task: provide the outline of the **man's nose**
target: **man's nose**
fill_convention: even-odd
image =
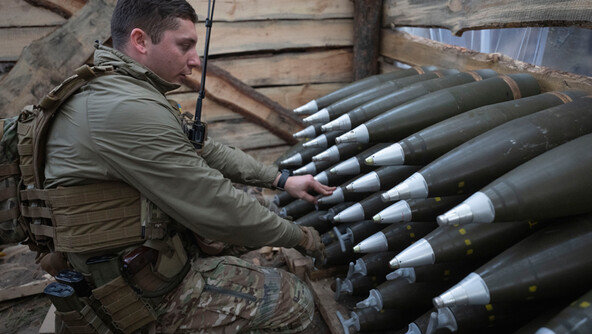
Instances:
[[[193,51],[188,61],[188,66],[192,67],[196,67],[201,65],[201,63],[197,50],[193,50]]]

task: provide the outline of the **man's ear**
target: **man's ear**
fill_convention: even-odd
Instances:
[[[142,29],[138,28],[134,28],[130,34],[129,47],[133,48],[137,52],[144,55],[147,51],[148,44],[150,43],[150,39],[148,35]]]

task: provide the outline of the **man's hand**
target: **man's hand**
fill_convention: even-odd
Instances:
[[[287,180],[284,189],[293,197],[303,199],[309,202],[316,204],[317,200],[318,199],[308,193],[309,190],[312,190],[316,192],[320,195],[325,196],[331,195],[336,188],[327,186],[322,184],[314,179],[312,175],[304,175],[300,176],[290,176]]]
[[[303,233],[303,238],[298,245],[296,249],[316,259],[321,262],[323,261],[325,256],[324,251],[325,247],[321,240],[319,233],[314,228],[310,227],[299,226]]]

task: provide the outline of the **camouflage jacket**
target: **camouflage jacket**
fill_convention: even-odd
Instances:
[[[120,180],[134,187],[177,222],[206,238],[257,248],[264,245],[293,247],[302,239],[302,233],[297,226],[271,212],[245,193],[234,188],[231,182],[270,187],[277,174],[277,168],[263,165],[238,149],[226,146],[209,139],[201,153],[197,154],[183,132],[179,109],[168,101],[164,94],[178,87],[165,81],[149,70],[120,52],[103,46],[97,46],[94,59],[96,65],[114,65],[118,74],[101,77],[90,82],[63,105],[50,130],[47,145],[47,156],[45,172],[47,188]]]

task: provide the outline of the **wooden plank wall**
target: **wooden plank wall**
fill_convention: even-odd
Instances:
[[[285,107],[291,109],[337,89],[352,81],[353,4],[351,0],[251,0],[247,1],[217,1],[210,47],[211,62]],[[16,61],[24,47],[33,41],[50,33],[67,21],[65,13],[47,6],[52,1],[24,0],[3,0],[0,6],[0,80]],[[240,148],[267,162],[271,162],[287,148],[286,143],[260,126],[247,121],[241,116],[207,99],[204,108],[204,119],[209,122],[209,134],[218,140]],[[184,111],[193,112],[197,95],[187,87],[182,87],[170,94],[172,99],[177,100]],[[203,23],[207,9],[207,0],[189,0],[196,9],[200,22],[196,26],[201,39],[198,45],[199,54],[203,54],[203,40],[206,31]]]
[[[383,30],[381,36],[381,71],[393,71],[392,62],[397,61],[411,65],[434,65],[462,70],[471,70],[485,68],[490,68],[500,73],[511,73],[524,72],[532,74],[539,82],[543,91],[577,89],[592,93],[592,77],[555,70],[518,61],[499,53],[485,54],[396,31],[393,28],[403,26],[438,27],[446,28],[459,35],[466,30],[490,28],[507,28],[519,26],[544,26],[557,25],[576,26],[588,28],[592,27],[592,2],[576,0],[562,1],[557,0],[549,1],[536,0],[520,1],[496,1],[474,0],[459,1],[453,0],[421,1],[399,0],[385,0],[383,4]]]

